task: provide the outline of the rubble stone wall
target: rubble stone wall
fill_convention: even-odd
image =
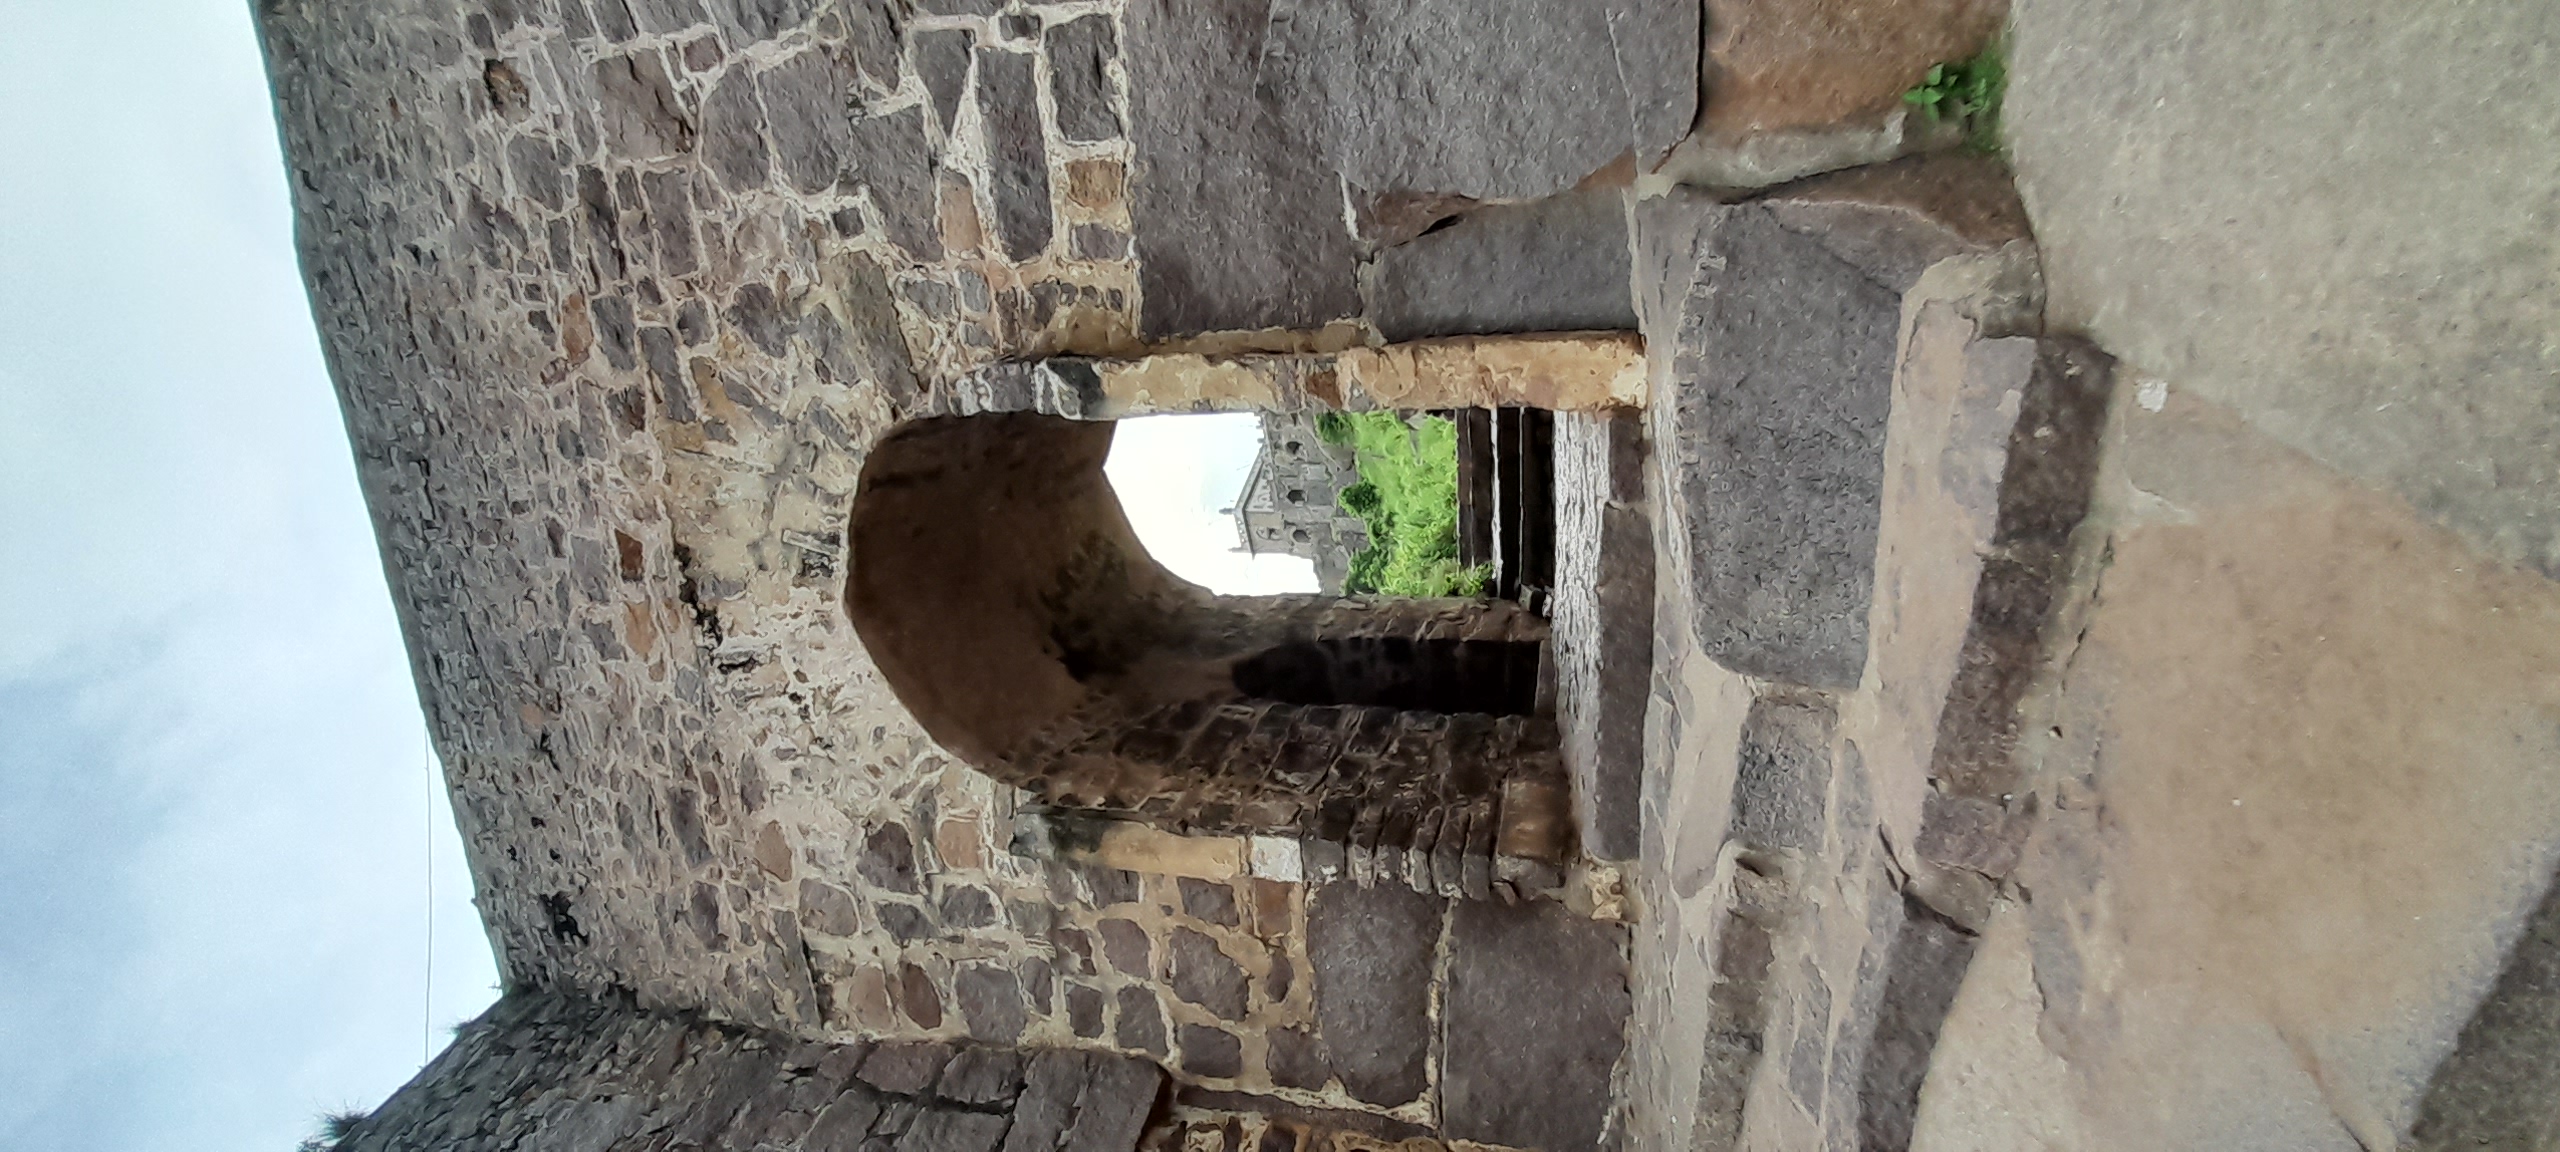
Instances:
[[[1154,29],[1162,6],[859,0],[260,0],[257,13],[290,162],[305,276],[491,935],[510,989],[626,989],[644,1009],[688,1010],[793,1035],[1095,1046],[1164,1060],[1187,1086],[1420,1123],[1440,1115],[1434,1084],[1382,1103],[1310,1068],[1349,1058],[1320,1024],[1304,884],[1235,875],[1207,882],[1013,856],[1015,793],[952,756],[902,705],[841,609],[853,499],[873,446],[909,420],[971,409],[985,370],[1067,353],[1109,357],[1143,375],[1141,331],[1259,326],[1227,314],[1181,323],[1174,259],[1140,262],[1144,197],[1194,195],[1162,179],[1203,124],[1191,103],[1158,103],[1132,71],[1167,62],[1248,101],[1252,74],[1210,73]],[[1205,341],[1191,354],[1318,349],[1387,402],[1434,378],[1495,390],[1538,362],[1490,344],[1372,348],[1358,294],[1290,323],[1320,330]],[[1580,341],[1605,367],[1567,379],[1605,404],[1631,361],[1632,337]],[[1344,253],[1353,251],[1337,180],[1314,182]],[[1395,1022],[1427,1050],[1436,1025],[1426,1013]]]

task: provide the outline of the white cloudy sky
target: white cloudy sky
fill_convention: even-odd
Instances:
[[[495,974],[440,792],[429,785],[419,714],[345,443],[293,262],[286,195],[246,0],[0,0],[0,331],[0,831],[0,1149],[289,1150],[323,1108],[376,1102],[417,1070],[423,1042],[486,1004]],[[430,915],[436,944],[434,987],[426,978]],[[438,899],[428,900],[431,829]]]
[[[442,794],[427,763],[416,699],[291,253],[289,209],[246,0],[0,0],[0,310],[0,773],[0,1149],[288,1150],[326,1108],[377,1103],[494,995],[494,972]],[[1188,578],[1235,593],[1313,588],[1306,561],[1240,557],[1226,516],[1257,436],[1250,417],[1134,421],[1124,426],[1110,469],[1151,549]]]
[[[1233,506],[1260,440],[1259,419],[1249,414],[1145,417],[1119,422],[1105,470],[1138,535],[1153,556],[1175,574],[1224,594],[1263,594],[1316,591],[1318,584],[1311,560],[1279,555],[1248,555],[1240,550],[1232,516],[1221,511]]]

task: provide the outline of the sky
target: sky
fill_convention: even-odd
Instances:
[[[494,996],[495,971],[443,797],[428,764],[418,705],[292,253],[288,199],[246,0],[0,0],[0,308],[0,1149],[290,1150],[325,1109],[378,1103]]]
[[[1223,594],[1268,594],[1317,591],[1318,583],[1312,560],[1275,554],[1249,555],[1241,551],[1230,509],[1235,503],[1260,442],[1259,419],[1250,413],[1143,417],[1119,422],[1104,470],[1139,536],[1153,557],[1177,575]]]
[[[425,734],[372,535],[294,261],[289,202],[246,0],[0,0],[0,298],[0,1040],[0,1149],[290,1150],[326,1111],[379,1103],[497,994],[495,969]],[[1177,573],[1226,593],[1313,590],[1307,561],[1236,554],[1231,506],[1259,436],[1250,415],[1126,421],[1108,467],[1145,543]]]

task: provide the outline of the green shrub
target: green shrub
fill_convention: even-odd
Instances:
[[[1419,597],[1469,596],[1481,593],[1486,573],[1458,565],[1456,551],[1456,433],[1451,420],[1426,416],[1409,425],[1394,412],[1326,413],[1318,421],[1318,436],[1353,448],[1361,480],[1337,495],[1339,506],[1361,517],[1368,526],[1371,544],[1352,560],[1344,590],[1351,593]]]

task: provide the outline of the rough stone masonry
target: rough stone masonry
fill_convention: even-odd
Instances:
[[[2057,211],[1899,99],[1933,64],[1971,56],[2011,18],[1995,4],[1734,0],[1238,0],[257,0],[314,309],[508,994],[346,1141],[347,1148],[1082,1150],[2180,1148],[2560,1147],[2551,880],[2560,847],[2560,592],[2479,518],[2532,500],[2415,506],[2300,448],[2294,415],[2247,390],[2192,391],[2049,317],[2040,224]],[[1469,407],[1557,408],[1559,571],[1551,622],[1504,603],[1221,597],[1179,581],[1144,553],[1098,471],[1111,420],[1139,413]],[[2070,42],[2048,5],[2014,14],[2021,52]]]

